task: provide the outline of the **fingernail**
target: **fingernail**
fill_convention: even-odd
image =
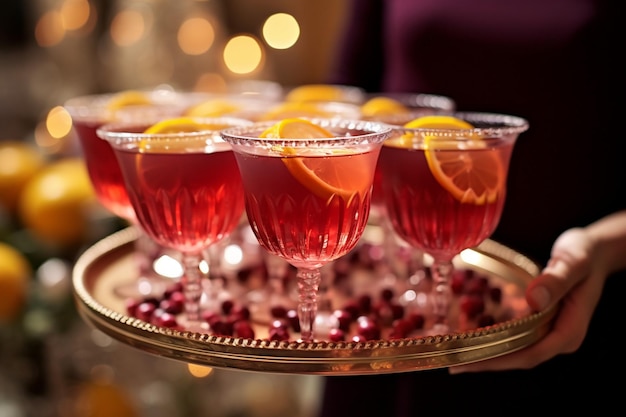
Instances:
[[[540,310],[547,308],[550,302],[550,295],[547,289],[543,286],[539,286],[532,289],[530,294],[535,303],[537,308]]]

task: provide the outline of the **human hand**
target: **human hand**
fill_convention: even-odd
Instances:
[[[548,334],[536,343],[519,351],[489,360],[449,368],[450,373],[489,371],[517,369],[529,369],[560,354],[572,353],[580,347],[586,335],[591,318],[600,298],[608,272],[602,263],[599,256],[595,256],[596,246],[593,240],[583,228],[572,228],[560,235],[553,245],[550,259],[546,267],[529,285],[526,291],[527,302],[533,310],[540,311],[551,306],[558,304],[558,310],[551,329]]]

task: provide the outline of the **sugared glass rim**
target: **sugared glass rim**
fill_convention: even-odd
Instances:
[[[250,125],[227,128],[220,131],[222,139],[234,146],[271,148],[277,146],[293,148],[336,148],[340,146],[348,148],[369,144],[373,145],[384,142],[391,135],[393,126],[380,122],[352,119],[330,118],[308,118],[304,117],[300,119],[307,120],[325,129],[339,129],[348,131],[353,130],[363,131],[363,134],[335,136],[328,138],[259,138],[258,135],[252,136],[246,133],[259,133],[276,124],[278,121],[257,122]]]
[[[464,111],[460,112],[452,112],[438,113],[438,115],[451,116],[465,121],[475,126],[471,129],[433,128],[409,128],[402,126],[389,124],[392,128],[395,134],[412,134],[418,136],[457,138],[463,138],[480,136],[481,137],[501,137],[517,135],[529,129],[529,124],[527,120],[522,117],[504,114],[485,112],[475,112]]]
[[[129,130],[138,126],[149,125],[162,119],[148,120],[143,120],[112,122],[103,125],[96,130],[96,133],[99,138],[118,144],[127,144],[147,140],[158,140],[181,141],[206,137],[212,137],[221,140],[220,129],[207,129],[190,132],[154,133],[133,132]],[[222,116],[224,117],[189,117],[201,124],[222,124],[242,127],[254,124],[250,120],[234,117]]]
[[[365,98],[364,103],[371,99],[381,97],[393,99],[410,108],[411,111],[418,111],[421,109],[425,110],[444,111],[452,112],[456,110],[456,102],[451,98],[447,96],[427,93],[390,92],[389,92],[367,92]]]

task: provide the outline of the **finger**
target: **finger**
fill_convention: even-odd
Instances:
[[[586,233],[581,228],[567,230],[554,242],[551,258],[541,274],[530,283],[526,291],[526,297],[529,304],[535,311],[540,311],[559,302],[569,291],[583,280],[590,272],[592,244]]]

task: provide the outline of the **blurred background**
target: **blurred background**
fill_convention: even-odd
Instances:
[[[86,325],[77,314],[71,292],[71,269],[78,256],[95,242],[127,225],[97,207],[63,103],[74,96],[162,86],[191,91],[222,92],[228,85],[248,81],[266,81],[287,88],[303,84],[324,82],[333,55],[347,0],[5,0],[0,6],[0,417],[169,416],[315,416],[321,377],[261,374],[217,369],[194,369],[181,362],[155,357],[118,343]]]

